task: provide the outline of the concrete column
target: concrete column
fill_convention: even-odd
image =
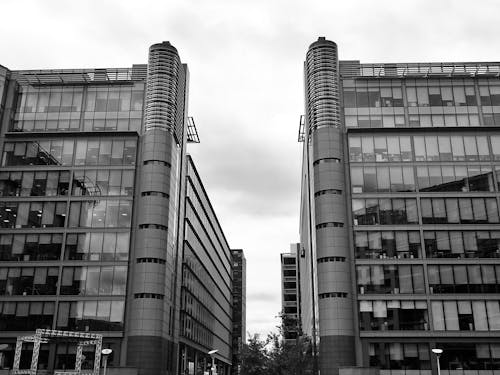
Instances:
[[[184,92],[186,75],[176,49],[168,41],[150,46],[146,92],[144,131],[140,138],[138,174],[134,222],[134,244],[130,259],[129,292],[126,328],[128,338],[127,349],[127,364],[138,368],[141,375],[164,374],[168,368],[172,368],[176,365],[167,363],[167,358],[174,358],[167,351],[174,347],[170,321],[174,316],[169,312],[174,303],[174,281],[177,271],[176,261],[179,200],[182,158],[184,147]]]
[[[309,152],[309,167],[312,190],[311,194],[312,224],[311,228],[315,242],[317,285],[319,334],[320,338],[319,367],[321,373],[338,374],[338,367],[355,365],[353,299],[352,292],[350,258],[346,209],[347,205],[345,192],[346,188],[344,173],[345,161],[343,150],[343,133],[340,117],[338,62],[337,45],[333,42],[320,38],[308,50],[305,65],[306,93],[306,127]]]

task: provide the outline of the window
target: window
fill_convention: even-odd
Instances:
[[[54,315],[54,302],[6,302],[0,302],[0,331],[14,331],[35,330],[40,328],[45,329],[51,329]]]
[[[343,292],[329,292],[327,293],[319,293],[318,296],[320,299],[329,298],[347,298],[348,294],[349,293]],[[294,312],[296,313],[296,307]]]
[[[443,349],[443,353],[440,358],[440,363],[441,369],[448,370],[457,370],[464,371],[460,369],[479,370],[486,370],[499,369],[500,365],[498,359],[499,357],[497,344],[469,343],[440,343],[439,347]]]
[[[496,199],[492,198],[449,198],[445,199],[437,198],[421,198],[422,219],[424,224],[450,224],[454,223],[469,224],[495,223],[499,221],[498,214],[498,209]]]
[[[133,196],[134,186],[134,171],[124,170],[78,170],[74,172],[72,184],[72,195],[79,196],[94,196],[117,195]]]
[[[356,106],[356,93],[354,90],[354,89],[349,88],[345,88],[343,93],[344,107],[347,108],[355,108]]]
[[[350,161],[356,162],[360,162],[362,161],[362,157],[361,138],[359,137],[350,136],[349,139],[349,143]],[[500,138],[499,141],[499,150],[498,152],[499,156],[499,160],[500,158]]]
[[[418,231],[354,231],[354,238],[356,258],[361,259],[376,259],[417,258],[421,257],[421,253],[420,236]]]
[[[45,141],[21,142],[5,142],[2,163],[3,166],[31,165],[70,165],[71,163],[73,152],[73,140],[49,140]]]
[[[377,367],[381,369],[404,370],[431,370],[431,361],[429,348],[428,344],[406,343],[390,343],[386,342],[376,343],[371,342],[369,345],[369,363],[370,367]]]
[[[43,234],[0,234],[0,261],[28,261],[37,260],[41,261],[46,260],[58,260],[60,257],[62,246],[63,238],[62,234],[55,234],[45,233]]]
[[[58,267],[22,267],[24,268],[14,267],[10,268],[0,268],[0,295],[20,295],[24,296],[31,295],[55,295],[57,290],[58,276],[59,271]]]
[[[19,203],[15,202],[10,203],[6,202],[0,202],[0,217],[2,220],[0,223],[0,228],[36,228],[59,227],[64,227],[66,211],[66,202],[23,202]]]
[[[495,267],[488,265],[469,265],[465,266],[455,265],[428,265],[429,279],[429,284],[431,288],[431,292],[435,294],[446,293],[444,294],[457,293],[465,294],[476,293],[498,293],[499,288],[496,281],[497,279]]]
[[[73,161],[74,140],[71,139],[51,140],[28,142],[5,142],[2,160],[2,166],[35,165],[71,165]],[[134,165],[136,154],[136,140],[120,140],[114,139],[114,141],[89,139],[89,140],[76,140],[76,150],[74,158],[74,165]]]
[[[400,300],[376,301],[363,300],[359,302],[360,330],[365,331],[407,330],[429,330],[427,307],[427,302],[425,301]]]
[[[131,217],[132,201],[120,200],[100,200],[94,201],[71,202],[70,208],[69,227],[84,227],[101,228],[126,227],[130,227]]]
[[[36,172],[0,172],[0,195],[5,196],[46,196],[69,195],[69,171],[38,171]]]
[[[126,266],[104,266],[102,267],[64,267],[62,276],[61,295],[83,295],[87,296],[108,295],[125,295],[127,273]]]
[[[423,270],[422,266],[417,266],[403,265],[399,266],[393,265],[375,265],[371,266],[356,266],[358,291],[359,294],[393,294],[408,293],[421,294],[425,293],[423,277]]]
[[[90,301],[71,302],[60,302],[59,307],[57,323],[57,329],[73,330],[78,331],[119,331],[123,330],[124,301],[117,300],[109,301]]]
[[[384,225],[399,224],[408,224],[417,223],[418,219],[415,199],[353,199],[352,202],[354,225],[373,225],[380,224]]]

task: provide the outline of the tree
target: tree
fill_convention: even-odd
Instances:
[[[269,341],[265,340],[261,340],[258,334],[251,335],[247,343],[242,345],[241,356],[241,375],[263,375],[267,374],[269,363],[266,347]]]
[[[299,336],[293,341],[285,341],[281,335],[272,332],[268,337],[269,340],[272,345],[270,349],[268,349],[269,363],[269,375],[303,375],[312,374],[313,362],[311,339],[304,335]]]
[[[248,339],[248,343],[243,345],[241,356],[241,375],[307,375],[312,374],[312,365],[313,361],[311,339],[306,336],[300,336],[293,342],[284,340],[281,328],[279,333],[270,332],[266,339],[260,339],[259,335],[255,334]]]

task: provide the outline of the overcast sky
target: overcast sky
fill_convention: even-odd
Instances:
[[[276,317],[281,308],[279,253],[288,251],[290,243],[298,241],[301,145],[297,141],[299,118],[304,112],[302,65],[308,45],[322,35],[338,43],[340,59],[368,62],[500,61],[500,0],[365,1],[309,0],[178,0],[148,1],[112,0],[1,0],[0,5],[0,64],[12,69],[129,67],[135,63],[146,63],[148,48],[153,43],[169,41],[178,49],[181,59],[190,68],[189,115],[194,117],[202,144],[190,145],[188,150],[193,157],[231,247],[244,249],[247,260],[247,330],[252,333],[267,333],[279,323]]]

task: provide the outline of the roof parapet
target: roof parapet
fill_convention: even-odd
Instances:
[[[358,61],[340,61],[340,74],[343,78],[354,77],[394,78],[398,77],[403,78],[413,78],[466,77],[500,77],[500,62],[454,62],[432,63],[406,63],[362,64]]]

